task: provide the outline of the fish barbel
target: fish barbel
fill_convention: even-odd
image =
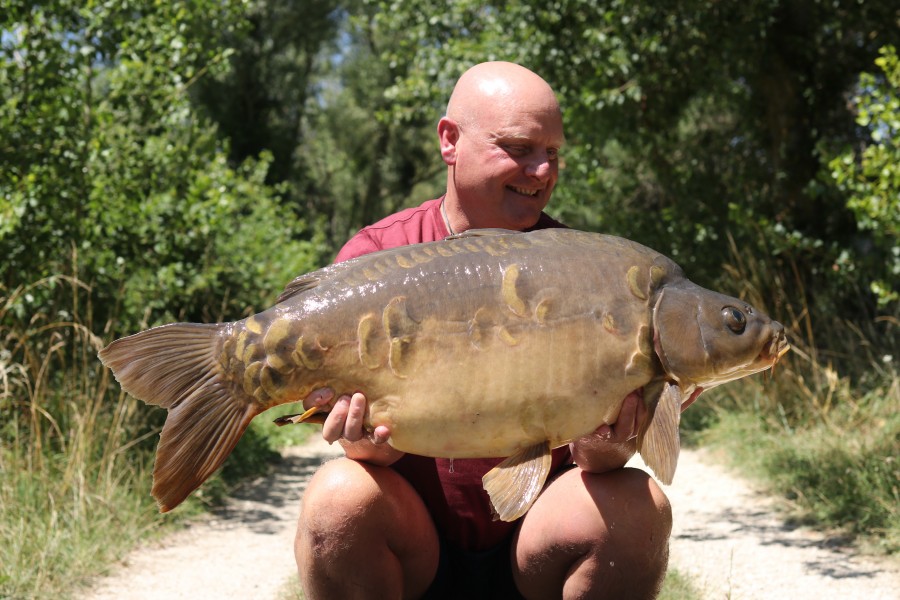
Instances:
[[[770,368],[789,348],[783,327],[741,300],[704,289],[686,279],[678,265],[658,252],[622,238],[565,229],[548,229],[527,233],[492,230],[474,230],[440,241],[376,252],[304,275],[291,282],[273,307],[240,321],[215,324],[176,323],[157,327],[112,342],[98,354],[128,394],[169,411],[158,445],[152,492],[164,513],[178,505],[222,464],[254,417],[274,406],[303,399],[316,388],[365,392],[368,402],[365,427],[389,426],[391,446],[402,451],[436,458],[509,457],[483,478],[495,512],[506,521],[523,515],[539,494],[550,469],[550,451],[616,420],[625,396],[640,389],[649,412],[638,434],[638,451],[663,484],[672,482],[679,450],[678,426],[682,404],[695,392]]]

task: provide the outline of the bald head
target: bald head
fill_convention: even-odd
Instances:
[[[482,123],[498,111],[518,110],[533,111],[551,111],[560,112],[558,102],[552,88],[538,75],[526,68],[511,62],[495,61],[481,63],[470,68],[459,78],[449,100],[446,116],[464,125]]]
[[[447,166],[447,190],[442,204],[449,232],[477,228],[501,228],[523,230],[535,225],[548,202],[558,177],[558,154],[565,141],[560,107],[553,91],[543,79],[524,67],[509,62],[487,62],[472,67],[460,77],[450,99],[446,115],[439,121],[437,130],[443,159]]]

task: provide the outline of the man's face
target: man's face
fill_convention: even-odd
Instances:
[[[471,227],[497,227],[513,229],[525,229],[535,224],[547,203],[558,178],[558,153],[564,141],[563,127],[558,107],[554,104],[525,102],[501,102],[483,109],[477,117],[460,126],[455,165],[450,183],[471,221]]]

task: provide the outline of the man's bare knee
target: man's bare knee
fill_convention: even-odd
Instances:
[[[547,488],[523,522],[516,541],[516,583],[527,597],[531,592],[535,598],[552,596],[568,598],[653,598],[665,571],[668,553],[668,539],[671,529],[671,511],[667,498],[657,484],[644,472],[631,469],[622,469],[597,475],[573,470],[560,477]],[[561,521],[559,514],[567,515]]]
[[[600,512],[607,529],[606,543],[595,546],[588,561],[594,560],[596,572],[605,575],[607,589],[623,595],[614,597],[654,598],[659,591],[668,563],[668,547],[672,524],[671,508],[668,499],[655,480],[644,472],[636,469],[621,469],[611,478],[590,487],[592,497],[599,501]]]
[[[366,592],[376,588],[390,597],[421,594],[427,587],[436,572],[438,556],[437,536],[424,505],[409,485],[392,470],[341,458],[327,463],[313,477],[303,498],[295,542],[295,552],[300,578],[308,597],[366,597]]]

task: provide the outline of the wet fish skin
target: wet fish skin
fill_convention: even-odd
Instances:
[[[99,354],[129,394],[170,410],[159,444],[152,491],[163,511],[174,508],[221,464],[253,417],[275,405],[301,400],[314,389],[327,386],[340,391],[364,391],[369,399],[367,427],[390,426],[392,446],[405,452],[449,458],[499,456],[513,457],[498,469],[491,501],[507,493],[513,506],[500,510],[502,518],[512,519],[524,509],[519,488],[502,475],[532,468],[540,479],[546,452],[616,419],[624,396],[641,387],[652,413],[662,397],[672,404],[688,397],[698,387],[708,387],[770,367],[788,349],[782,327],[738,300],[705,290],[685,279],[679,266],[658,252],[621,238],[561,229],[521,234],[509,232],[468,232],[455,239],[388,250],[328,267],[294,280],[272,308],[241,321],[214,325],[178,324],[162,326],[113,342]],[[669,409],[640,433],[646,461],[671,481],[677,456],[677,411]],[[722,324],[726,309],[746,314],[740,335]]]

